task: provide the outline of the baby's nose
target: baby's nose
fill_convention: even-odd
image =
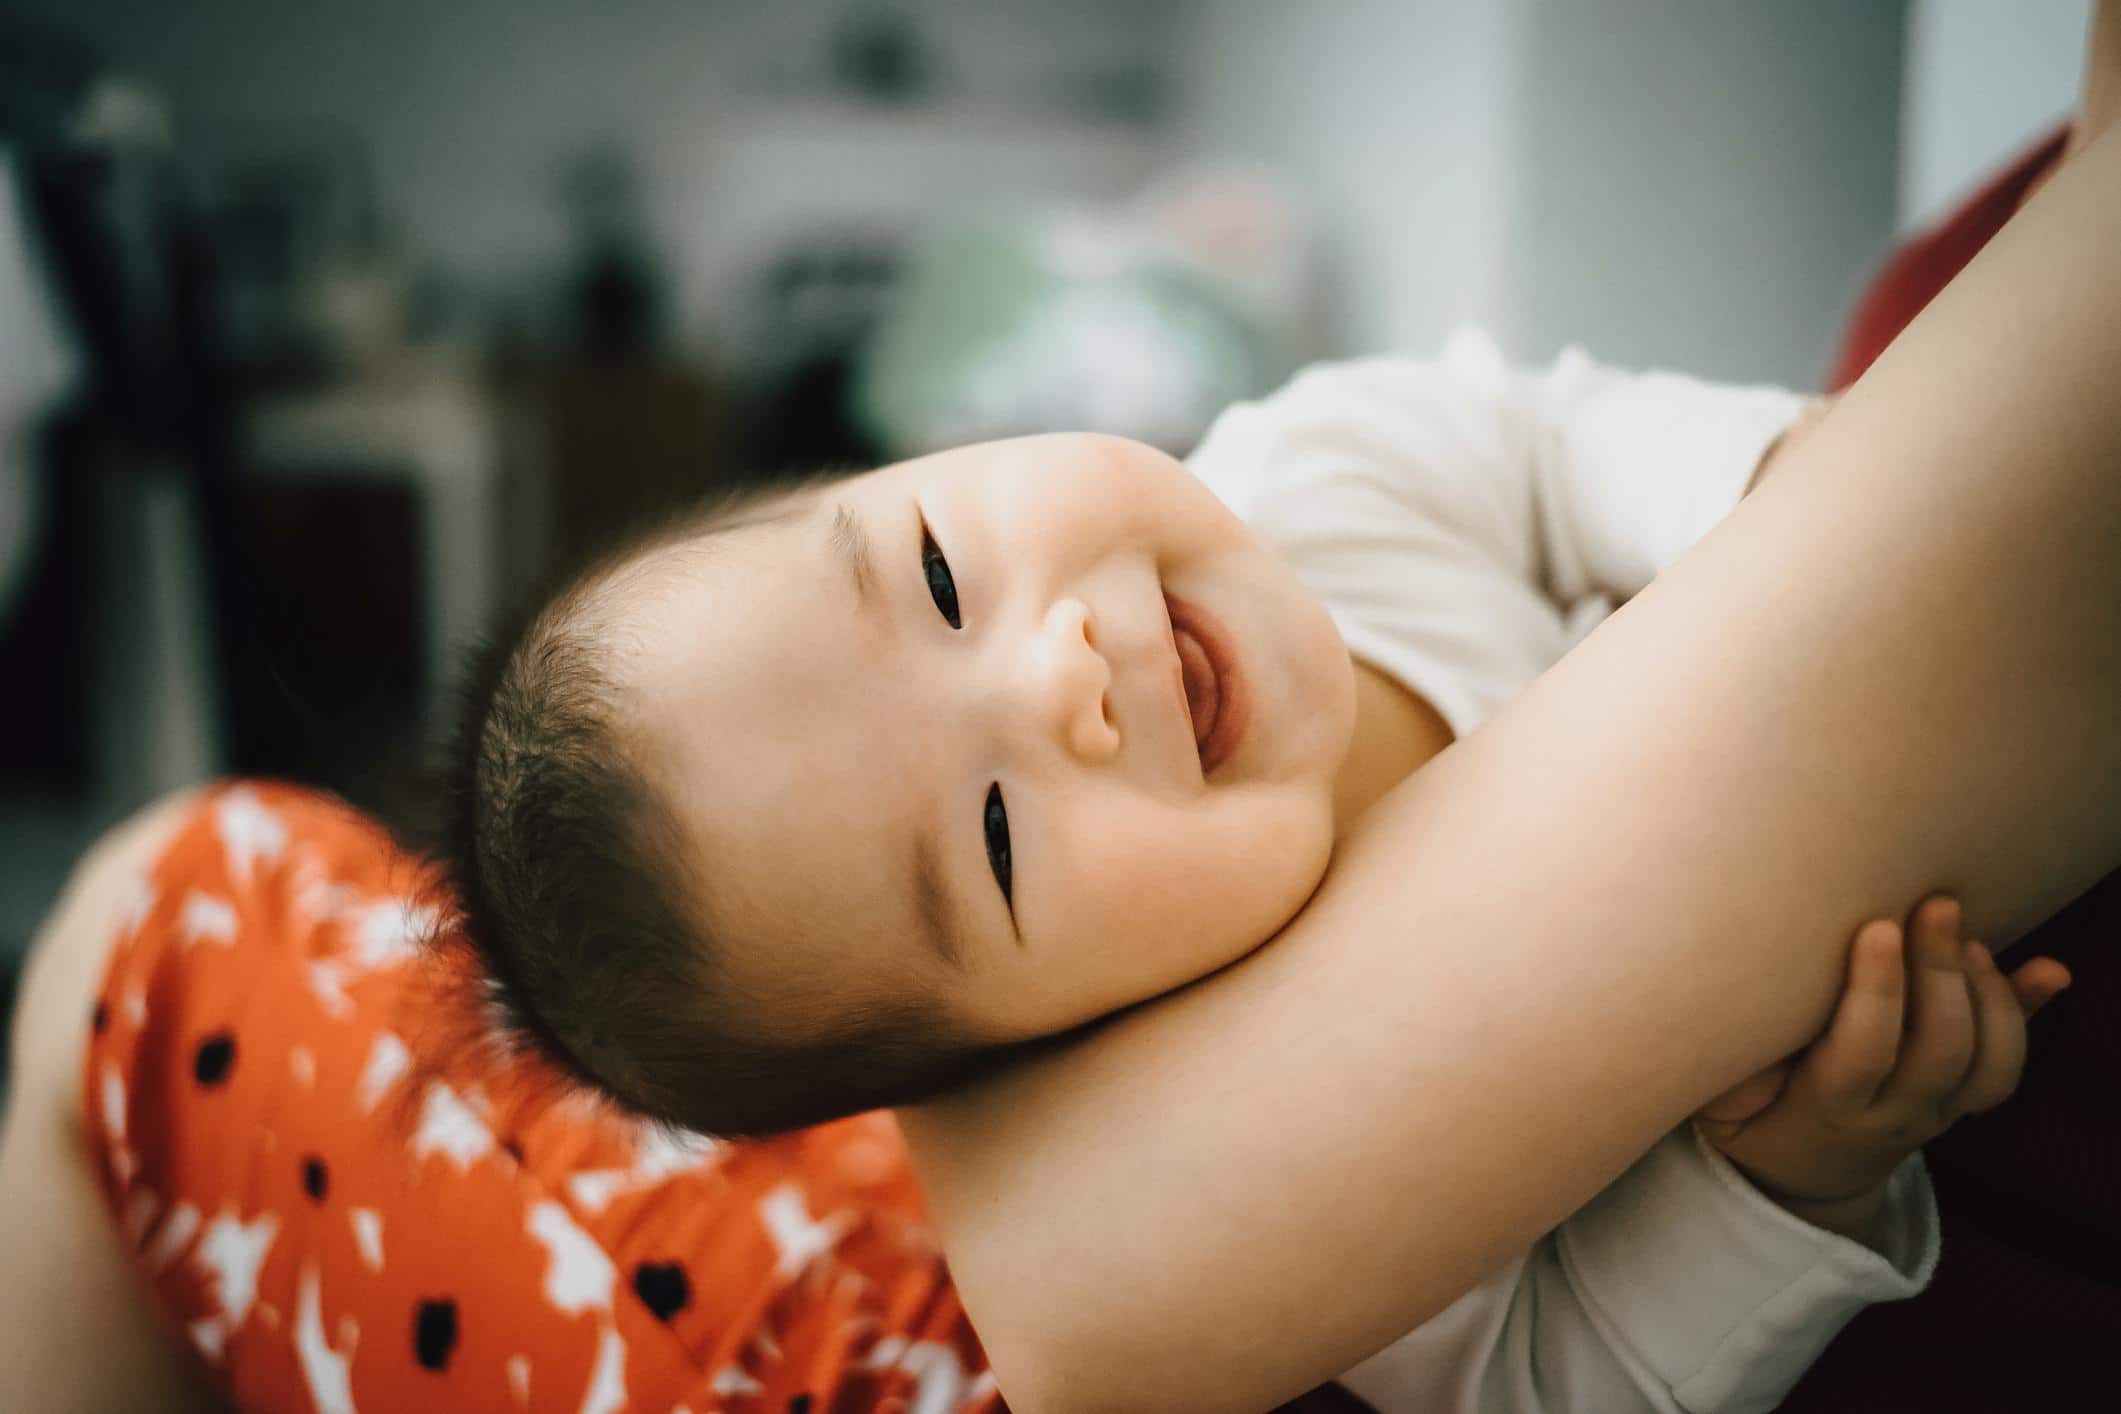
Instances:
[[[1111,758],[1118,750],[1119,734],[1111,716],[1108,695],[1111,679],[1110,667],[1097,646],[1095,626],[1086,603],[1076,598],[1065,598],[1052,605],[1039,635],[1031,672],[1033,691],[1039,700],[1035,706],[1070,754],[1093,763]]]

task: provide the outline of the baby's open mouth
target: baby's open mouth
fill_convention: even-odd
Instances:
[[[1204,778],[1235,754],[1244,737],[1249,714],[1246,681],[1227,630],[1210,613],[1166,593],[1166,607],[1179,666],[1180,686]]]
[[[1194,635],[1173,621],[1173,635],[1181,670],[1182,683],[1197,750],[1208,741],[1217,719],[1220,697],[1219,684],[1207,651]]]

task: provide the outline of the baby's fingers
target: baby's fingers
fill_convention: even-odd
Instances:
[[[1963,1082],[1974,1057],[1976,1035],[1963,950],[1958,935],[1960,912],[1956,899],[1930,898],[1917,908],[1908,945],[1911,979],[1909,1002],[1911,1016],[1901,1061],[1879,1096],[1880,1103],[1931,1105],[1953,1096]]]
[[[2009,979],[2000,972],[1986,948],[1977,942],[1965,945],[1965,966],[1972,1002],[1977,1038],[1974,1060],[1951,1106],[1957,1112],[1970,1113],[1988,1110],[2009,1097],[2019,1083],[2026,1055],[2025,1010]]]
[[[1826,1033],[1805,1055],[1801,1068],[1805,1084],[1824,1100],[1844,1109],[1860,1110],[1868,1106],[1893,1069],[1900,1045],[1905,989],[1902,956],[1902,929],[1892,920],[1875,920],[1861,928],[1854,942],[1847,985]]]
[[[2029,1018],[2071,984],[2072,979],[2067,967],[2054,958],[2040,957],[2029,960],[2009,974],[2009,983],[2025,1015]]]

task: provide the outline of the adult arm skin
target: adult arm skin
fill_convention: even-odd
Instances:
[[[1374,808],[1347,840],[1312,903],[1268,948],[1182,993],[1120,1018],[1064,1052],[904,1117],[955,1274],[1012,1405],[1021,1409],[1262,1409],[1332,1376],[1427,1318],[1590,1197],[1693,1108],[1818,1033],[1835,996],[1845,944],[1856,925],[1935,889],[1960,895],[1972,937],[2012,939],[2121,859],[2121,348],[2121,135],[2108,134],[2060,173],[1722,525],[1483,729],[1454,745]]]

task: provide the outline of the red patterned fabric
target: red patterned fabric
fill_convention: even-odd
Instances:
[[[263,1411],[566,1411],[989,1411],[1001,1404],[941,1258],[895,1121],[875,1113],[762,1144],[682,1143],[589,1106],[545,1103],[543,1078],[469,1047],[443,1052],[420,937],[430,925],[418,866],[361,817],[323,796],[281,785],[239,784],[206,792],[152,869],[113,945],[85,1059],[85,1122],[110,1207],[162,1309],[236,1408]]]

